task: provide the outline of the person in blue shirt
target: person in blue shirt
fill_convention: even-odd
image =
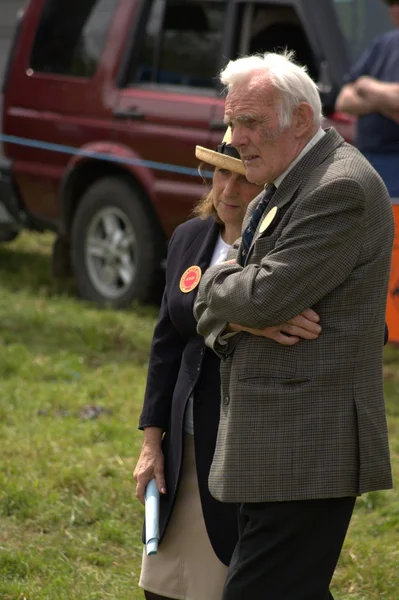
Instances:
[[[336,101],[336,110],[358,116],[357,131],[355,143],[358,148],[366,157],[383,179],[392,198],[399,198],[399,178],[398,174],[399,156],[399,0],[384,0],[389,7],[391,18],[397,29],[385,33],[376,39],[370,47],[353,67],[345,78],[345,83]]]

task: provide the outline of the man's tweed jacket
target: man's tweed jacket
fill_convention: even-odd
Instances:
[[[382,359],[386,300],[394,229],[390,199],[382,180],[359,152],[345,142],[334,129],[329,129],[326,134],[294,167],[282,181],[265,212],[276,206],[277,215],[262,233],[257,231],[244,268],[237,264],[223,264],[209,269],[202,278],[195,310],[199,331],[221,357],[222,404],[217,444],[209,480],[212,496],[224,502],[256,502],[327,498],[357,495],[370,490],[390,488],[392,484],[383,391]],[[258,328],[279,324],[302,312],[312,306],[321,316],[322,333],[317,340],[303,340],[291,347],[282,346],[266,338],[241,333],[226,341],[220,334],[227,322]],[[249,205],[243,228],[247,225],[259,197]]]

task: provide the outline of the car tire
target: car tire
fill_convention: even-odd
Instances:
[[[0,231],[0,243],[5,243],[10,242],[17,238],[20,232],[19,230],[3,230],[5,231]]]
[[[51,273],[54,278],[59,279],[65,279],[73,276],[73,271],[71,261],[71,245],[69,240],[62,236],[57,236],[53,244],[51,260]]]
[[[145,202],[149,201],[138,187],[122,178],[107,177],[93,183],[82,196],[73,221],[71,235],[71,252],[73,269],[80,295],[85,299],[98,305],[116,308],[126,308],[135,300],[144,301],[148,299],[161,262],[163,243],[157,227],[145,209]]]

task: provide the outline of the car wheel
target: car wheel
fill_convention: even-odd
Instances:
[[[20,231],[18,230],[10,230],[6,229],[8,230],[0,231],[0,243],[10,242],[12,241],[19,235]]]
[[[147,200],[141,191],[133,185],[122,179],[108,177],[97,181],[83,195],[74,218],[71,235],[71,248],[73,269],[79,291],[82,297],[99,305],[125,309],[134,300],[147,300],[162,257],[161,252],[162,244],[156,227],[143,207]]]
[[[51,272],[54,278],[60,279],[69,278],[73,275],[71,260],[71,246],[69,240],[61,236],[57,236],[53,244],[51,262]]]

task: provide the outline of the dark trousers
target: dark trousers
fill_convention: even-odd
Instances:
[[[238,509],[239,527],[239,539],[230,564],[222,600],[243,600],[247,598],[253,600],[333,600],[329,587],[344,541],[355,503],[356,497],[282,502],[250,503],[241,504]]]

